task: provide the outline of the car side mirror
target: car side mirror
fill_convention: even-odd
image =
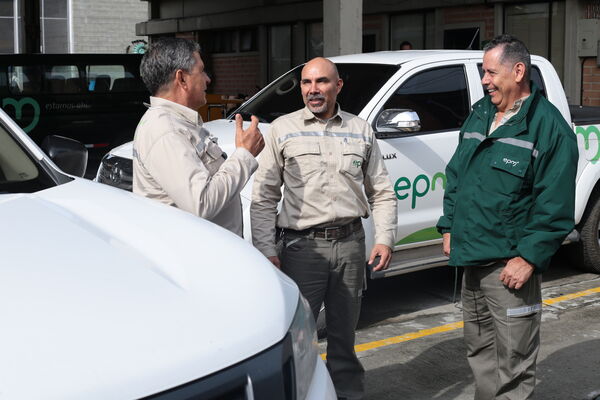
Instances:
[[[419,115],[415,111],[408,109],[387,109],[380,113],[376,121],[375,128],[378,138],[383,138],[396,137],[402,134],[407,134],[419,132],[421,128]]]
[[[83,144],[76,140],[60,136],[52,135],[47,137],[42,141],[41,148],[60,169],[64,172],[79,177],[83,177],[86,169],[88,157],[88,152]]]

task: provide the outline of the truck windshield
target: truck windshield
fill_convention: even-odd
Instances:
[[[336,64],[344,85],[337,99],[342,109],[353,114],[358,115],[365,106],[399,68],[400,66],[379,64],[341,64]],[[301,77],[302,64],[279,78],[259,93],[256,97],[233,112],[230,117],[236,113],[241,113],[245,120],[249,120],[251,115],[256,115],[263,122],[271,122],[278,117],[297,110],[304,107],[299,85]]]

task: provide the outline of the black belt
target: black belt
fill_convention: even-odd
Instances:
[[[350,235],[351,233],[359,231],[362,227],[361,218],[357,218],[346,225],[337,227],[315,228],[310,228],[302,230],[296,230],[285,228],[281,229],[282,232],[301,236],[308,236],[319,239],[330,240],[342,239]]]

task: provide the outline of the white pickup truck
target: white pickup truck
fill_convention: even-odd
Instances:
[[[441,253],[441,238],[434,226],[442,212],[442,200],[446,184],[445,169],[458,143],[458,133],[473,104],[485,95],[480,81],[483,51],[425,50],[369,53],[331,58],[337,65],[344,84],[338,100],[344,110],[357,114],[373,125],[398,201],[398,232],[392,260],[389,270],[375,272],[368,270],[371,278],[385,277],[446,264],[447,260]],[[532,56],[532,79],[572,126],[577,137],[580,154],[578,165],[575,216],[577,227],[567,238],[581,268],[600,273],[600,162],[600,108],[569,107],[559,79],[552,65],[542,57]],[[302,66],[298,66],[270,84],[236,110],[248,121],[251,114],[260,117],[262,133],[268,134],[268,124],[278,117],[303,107],[299,88],[300,74]],[[98,181],[131,190],[131,161],[132,147],[129,143],[115,149],[104,158],[97,175]],[[219,141],[220,146],[227,152],[234,151],[234,122],[230,118],[209,122],[204,125]],[[250,237],[248,211],[251,188],[250,182],[243,191],[246,218],[246,237]],[[367,234],[367,249],[372,244],[373,230],[371,221],[367,219],[364,223]]]
[[[71,176],[58,169],[53,160],[65,170],[82,176],[88,154],[82,144],[65,138],[48,137],[47,155],[0,109],[0,398],[5,399],[273,399],[332,400],[337,398],[325,365],[318,355],[315,326],[311,312],[296,285],[248,243],[220,227],[176,209],[107,186]]]

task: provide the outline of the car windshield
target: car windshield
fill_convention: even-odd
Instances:
[[[0,194],[11,193],[30,193],[35,191],[44,189],[53,185],[47,174],[40,170],[36,162],[10,134],[4,126],[0,123]]]
[[[338,98],[342,110],[358,115],[365,106],[399,68],[400,66],[379,64],[341,64],[336,64],[344,84]],[[276,80],[252,100],[233,112],[242,114],[245,120],[249,120],[251,115],[256,115],[263,122],[271,122],[278,117],[305,107],[304,106],[299,87],[302,66],[298,66]]]

